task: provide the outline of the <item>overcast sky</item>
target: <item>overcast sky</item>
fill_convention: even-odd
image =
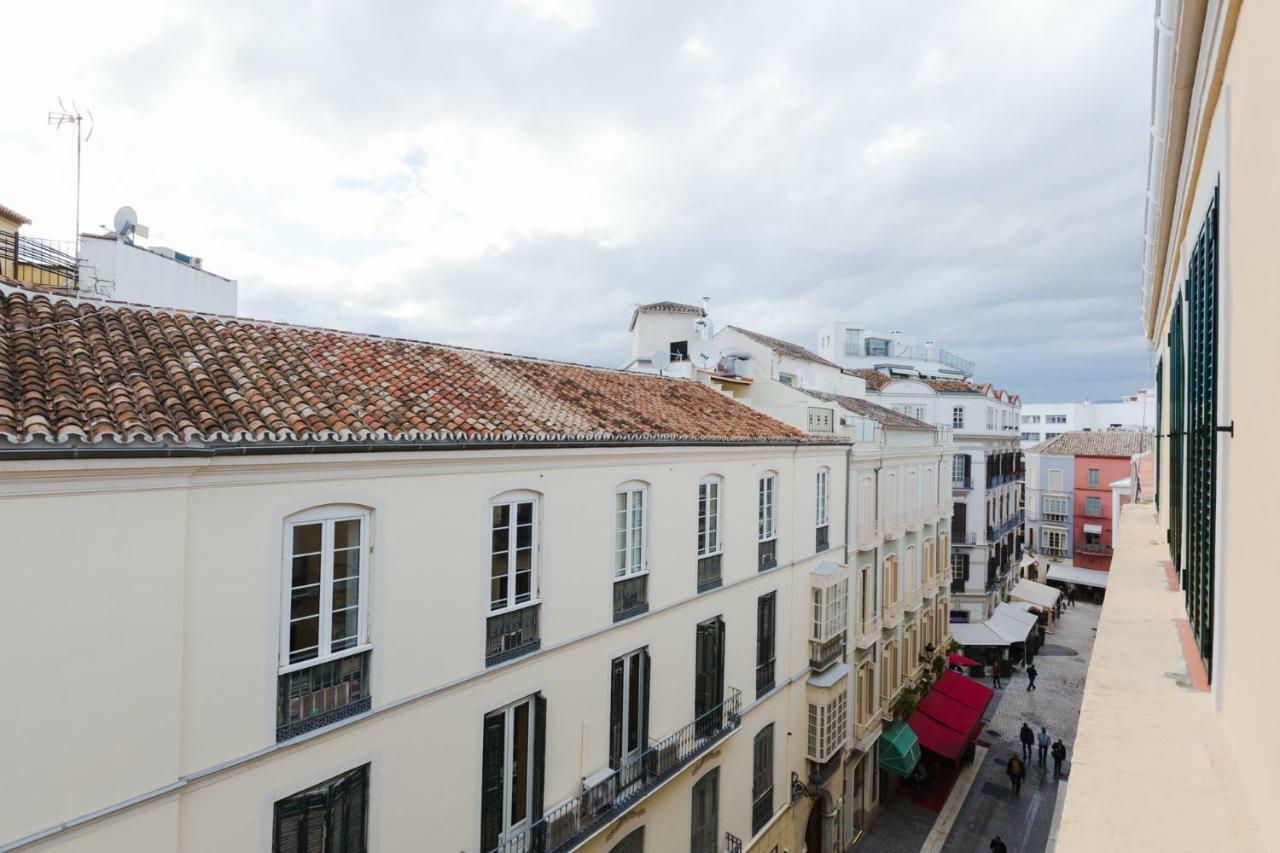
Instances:
[[[135,206],[156,243],[203,257],[206,268],[239,280],[241,314],[612,365],[626,360],[629,311],[639,301],[713,299],[713,318],[816,347],[816,326],[834,318],[906,330],[978,362],[978,376],[1039,401],[1117,396],[1147,382],[1148,364],[1138,322],[1151,50],[1150,0],[746,3],[577,0],[433,3],[23,3],[5,11],[8,85],[0,109],[0,201],[32,218],[29,235],[69,240],[74,226],[74,135],[44,124],[58,96],[92,109],[97,126],[84,151],[82,230],[97,230],[123,203]]]

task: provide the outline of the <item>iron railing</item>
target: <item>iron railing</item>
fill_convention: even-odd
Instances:
[[[1099,555],[1110,555],[1114,552],[1112,546],[1099,544],[1083,543],[1079,543],[1075,546],[1077,552]]]
[[[775,687],[775,681],[776,659],[771,659],[766,662],[757,665],[756,670],[756,695],[757,699],[761,697]]]
[[[824,669],[843,655],[846,642],[846,630],[841,631],[824,641],[810,638],[810,668],[817,670]]]
[[[1063,513],[1046,512],[1042,513],[1043,520],[1047,522],[1058,523],[1066,523],[1069,517]]]
[[[616,623],[648,612],[649,606],[647,599],[647,575],[641,575],[636,577],[615,581],[613,588],[613,621]]]
[[[997,542],[1025,521],[1024,512],[1016,512],[998,526],[992,527],[988,526],[988,541],[993,542]]]
[[[763,571],[777,567],[776,551],[777,541],[775,537],[774,539],[765,540],[758,543],[758,570]]]
[[[742,853],[743,848],[743,844],[742,840],[730,833],[726,832],[726,853]]]
[[[721,553],[699,558],[697,565],[697,592],[701,593],[722,586],[721,563]]]
[[[559,853],[572,849],[596,831],[617,818],[638,801],[661,785],[734,730],[740,726],[741,692],[731,687],[729,698],[670,735],[658,741],[643,752],[627,760],[609,777],[589,787],[550,810],[537,822],[501,841],[490,853]]]
[[[1047,556],[1066,558],[1070,556],[1070,550],[1066,548],[1062,548],[1054,546],[1042,546],[1036,551]]]
[[[486,667],[494,665],[523,656],[539,649],[541,644],[539,626],[539,603],[521,609],[495,615],[488,617],[486,628]]]
[[[829,527],[826,525],[816,527],[815,546],[815,553],[822,553],[829,549]]]
[[[316,664],[310,667],[280,674],[278,678],[278,692],[276,742],[281,742],[369,710],[371,706],[369,686],[369,651]]]
[[[0,274],[25,283],[53,287],[75,287],[78,280],[78,261],[75,255],[74,244],[30,238],[16,233],[0,235]]]
[[[877,338],[864,340],[862,355],[870,357],[908,358],[938,362],[954,369],[967,376],[973,375],[975,368],[975,362],[958,356],[944,349],[912,344],[902,344]],[[856,347],[852,353],[846,344],[846,355],[857,355]]]

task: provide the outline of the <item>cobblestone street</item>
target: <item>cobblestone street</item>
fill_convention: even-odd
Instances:
[[[1067,610],[1037,657],[1037,690],[1028,692],[1026,675],[1017,672],[996,695],[979,743],[989,748],[941,849],[945,853],[988,853],[991,838],[999,833],[1011,853],[1038,853],[1045,850],[1060,788],[1068,782],[1085,679],[1101,606],[1081,603]],[[885,807],[880,819],[857,847],[868,853],[916,853],[924,848],[937,815],[901,797],[894,797]],[[1024,720],[1037,731],[1044,724],[1054,740],[1061,738],[1069,750],[1061,783],[1053,780],[1051,758],[1041,767],[1034,751],[1020,797],[1013,798],[1005,767],[1007,760],[1021,751],[1017,736]]]

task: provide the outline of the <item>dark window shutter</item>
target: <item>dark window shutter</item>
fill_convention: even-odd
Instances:
[[[1157,511],[1160,507],[1160,483],[1162,462],[1161,443],[1163,435],[1163,391],[1164,383],[1163,374],[1164,362],[1162,357],[1157,363],[1155,373],[1155,424],[1156,428],[1154,482],[1152,486],[1154,501]]]
[[[640,743],[642,751],[647,749],[649,744],[650,681],[651,659],[646,647],[641,653],[642,663],[642,699],[643,703],[641,737]]]
[[[368,785],[368,770],[367,765],[348,774],[333,787],[330,806],[330,825],[328,853],[366,853],[366,824]]]
[[[291,797],[275,804],[275,823],[272,853],[324,853],[325,814],[326,796],[324,791]]]
[[[535,822],[540,821],[543,815],[546,737],[547,703],[543,695],[539,694],[534,697],[535,714],[534,719],[534,749],[531,786],[531,797],[532,805],[530,819]]]
[[[714,686],[714,699],[712,707],[720,704],[724,698],[724,678],[726,631],[726,625],[722,618],[717,617],[716,622],[716,678]]]
[[[505,711],[485,716],[483,738],[481,820],[481,847],[485,852],[497,847],[502,826],[504,792],[503,777],[505,729]]]
[[[613,659],[611,670],[611,702],[609,736],[609,759],[611,768],[618,769],[621,760],[623,735],[622,728],[624,696],[624,658]]]
[[[963,463],[964,480],[969,481],[970,480],[972,471],[972,457],[967,454],[962,455]]]

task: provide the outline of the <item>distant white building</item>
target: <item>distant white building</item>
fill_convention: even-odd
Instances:
[[[238,305],[238,285],[236,281],[204,270],[201,259],[164,247],[146,247],[138,245],[113,232],[101,235],[82,234],[79,243],[79,292],[88,296],[98,296],[113,300],[157,307],[185,309],[203,313],[236,315]]]
[[[1023,403],[1021,413],[1021,444],[1024,449],[1042,441],[1050,440],[1066,432],[1119,430],[1134,431],[1154,431],[1155,411],[1152,389],[1141,389],[1118,400],[1085,401],[1076,403]]]
[[[894,376],[934,378],[968,379],[975,374],[975,363],[939,347],[931,340],[921,341],[898,330],[886,332],[869,329],[863,324],[845,321],[824,323],[818,330],[818,354],[825,359],[847,369],[869,369],[881,371]]]

